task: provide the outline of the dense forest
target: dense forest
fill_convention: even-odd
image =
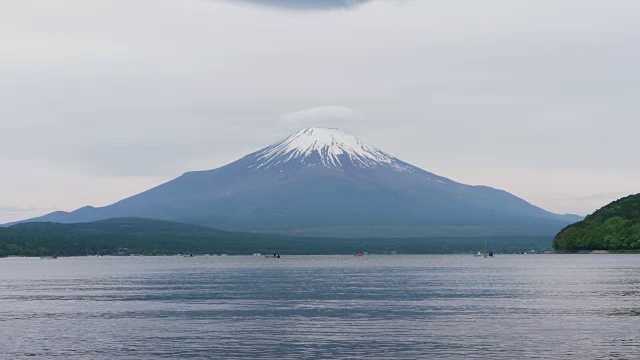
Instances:
[[[571,252],[587,250],[635,251],[640,249],[640,193],[620,199],[600,209],[580,222],[569,226],[562,230],[554,239],[554,249]]]
[[[486,239],[490,250],[501,252],[515,252],[548,249],[551,244],[551,239],[546,237],[451,237],[399,239],[385,238],[366,239],[360,238],[314,238],[227,232],[205,227],[171,222],[129,218],[122,218],[89,223],[73,224],[43,223],[26,223],[0,229],[0,256],[49,256],[53,255],[66,256],[132,254],[159,255],[180,254],[234,254],[271,253],[275,250],[282,254],[349,254],[364,251],[372,253],[389,253],[394,252],[407,254],[473,252],[482,250]]]

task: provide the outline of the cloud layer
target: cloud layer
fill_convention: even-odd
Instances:
[[[0,224],[3,224],[31,217],[39,216],[57,210],[54,208],[48,208],[42,209],[34,207],[24,207],[26,208],[15,206],[0,206]]]
[[[331,105],[325,106],[315,107],[293,112],[287,113],[281,116],[282,122],[296,128],[309,127],[349,127],[349,123],[361,121],[363,117],[356,110],[342,106]]]
[[[232,0],[257,5],[275,7],[293,10],[321,10],[345,8],[351,8],[375,0]]]

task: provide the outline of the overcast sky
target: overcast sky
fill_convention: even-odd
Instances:
[[[0,1],[0,223],[58,210],[72,210],[85,205],[103,206],[167,181],[187,171],[217,168],[307,126],[335,126],[353,133],[372,145],[414,165],[461,182],[502,188],[552,212],[586,214],[619,197],[640,191],[640,2],[636,0],[392,0],[384,1],[322,0],[70,0]]]

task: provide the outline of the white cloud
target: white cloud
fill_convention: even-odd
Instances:
[[[358,122],[362,120],[361,114],[352,108],[341,106],[329,105],[310,108],[298,111],[287,113],[281,116],[281,120],[284,124],[293,125],[295,124],[298,127],[317,126],[330,127],[348,127],[350,123]]]
[[[41,210],[48,210],[46,209],[40,209],[33,207],[26,207],[26,208],[14,206],[0,206],[0,213],[19,213],[36,211]],[[47,209],[50,210],[52,209]]]

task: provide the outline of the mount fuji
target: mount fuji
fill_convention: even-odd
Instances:
[[[124,217],[135,217],[174,221],[208,226],[227,230],[265,232],[317,236],[376,236],[409,237],[413,236],[532,235],[552,235],[567,225],[579,220],[577,216],[553,214],[504,191],[484,186],[465,185],[415,167],[388,154],[341,130],[325,128],[306,128],[285,139],[227,165],[213,170],[190,172],[164,184],[105,207],[84,207],[72,212],[56,212],[24,222],[44,222],[77,223]]]

